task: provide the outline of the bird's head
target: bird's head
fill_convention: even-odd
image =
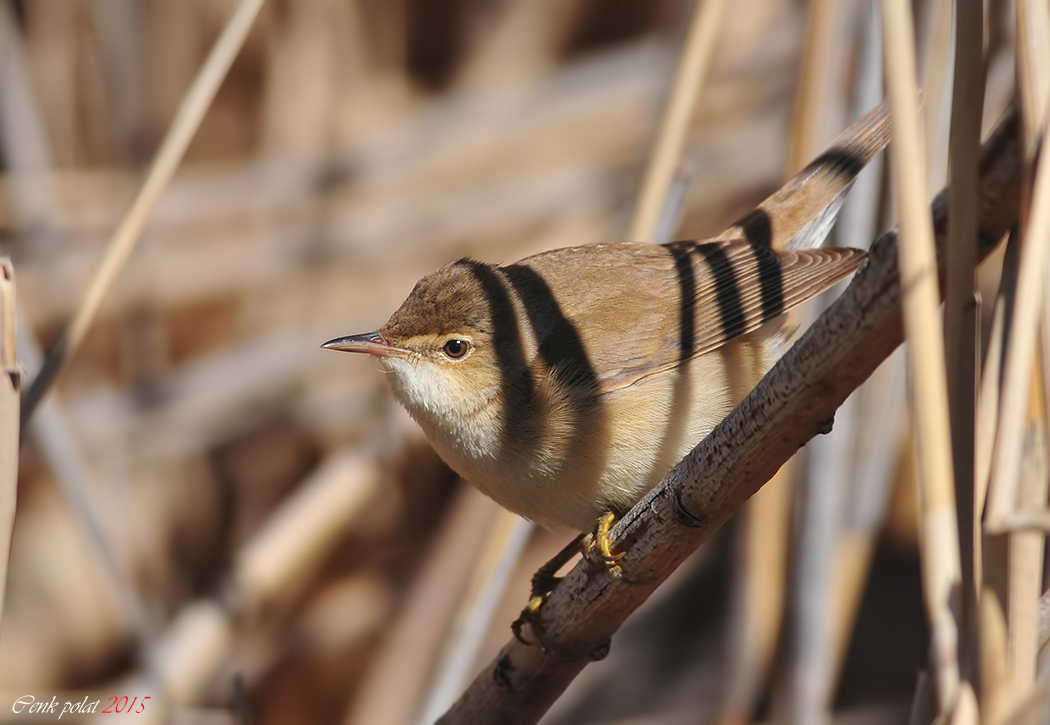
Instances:
[[[421,278],[405,301],[385,325],[372,332],[333,339],[323,344],[324,348],[372,355],[391,375],[391,384],[396,396],[417,419],[423,416],[450,422],[477,412],[499,395],[501,376],[494,344],[493,313],[485,288],[485,275],[493,275],[492,267],[464,259]]]

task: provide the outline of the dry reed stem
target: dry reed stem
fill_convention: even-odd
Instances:
[[[1050,101],[1050,11],[1045,3],[1038,0],[1016,0],[1016,72],[1021,100],[1021,115],[1026,141],[1026,157],[1032,158]]]
[[[951,719],[951,725],[979,725],[980,721],[979,712],[979,707],[975,691],[972,684],[967,681],[962,681]]]
[[[15,324],[15,302],[14,271],[9,259],[4,257],[0,259],[0,617],[2,615],[7,582],[8,565],[16,505],[18,472],[19,428],[17,413],[20,390],[20,374],[17,366]]]
[[[837,26],[836,18],[842,11],[834,0],[813,0],[807,6],[807,24],[804,43],[799,84],[796,94],[794,114],[786,173],[788,177],[798,172],[824,147],[827,140],[823,136],[830,96],[833,92],[831,80],[842,66],[834,56]]]
[[[22,398],[21,417],[23,426],[67,362],[80,346],[109,291],[136,245],[155,205],[174,173],[262,5],[263,0],[240,0],[184,98],[155,156],[142,187],[112,236],[91,280],[79,307]]]
[[[1009,674],[1007,634],[1006,621],[998,597],[988,587],[982,590],[979,602],[979,629],[980,645],[979,678],[981,685],[981,703],[984,722],[990,725],[1001,723],[1009,708]]]
[[[948,165],[949,128],[952,106],[953,71],[949,63],[952,45],[952,5],[959,6],[951,0],[933,0],[926,4],[927,26],[922,34],[922,75],[921,84],[924,91],[922,116],[928,198],[932,198],[947,183]]]
[[[66,242],[57,230],[58,208],[52,183],[52,156],[26,64],[22,45],[9,2],[0,5],[0,46],[3,50],[2,115],[0,142],[7,162],[10,181],[12,222],[19,236],[39,254],[59,241]],[[27,428],[36,439],[66,500],[83,529],[113,588],[125,625],[144,641],[150,632],[141,598],[119,559],[89,490],[89,477],[63,410],[55,400],[50,400]],[[30,376],[39,370],[41,356],[38,345],[20,310],[14,322],[19,361]]]
[[[472,487],[464,484],[460,490],[428,550],[395,623],[386,633],[385,641],[375,656],[344,721],[347,725],[381,723],[385,725],[405,725],[417,716],[426,681],[442,644],[443,637],[474,571],[480,551],[500,510],[496,504]]]
[[[184,607],[167,631],[152,647],[147,657],[149,669],[147,676],[174,706],[196,702],[233,645],[236,617],[262,609],[288,594],[312,571],[364,509],[379,487],[381,472],[375,462],[359,453],[348,451],[335,455],[322,464],[272,516],[268,522],[239,552],[221,602],[209,599],[198,600]]]
[[[1003,365],[1005,373],[989,488],[988,508],[985,517],[986,527],[990,532],[1001,528],[1004,520],[1016,507],[1026,411],[1033,367],[1040,311],[1045,305],[1043,282],[1047,246],[1050,241],[1050,154],[1041,154],[1034,174],[1029,215],[1021,247],[1015,300]],[[1022,113],[1025,129],[1026,159],[1034,152],[1037,129],[1046,129],[1046,93],[1044,86],[1050,79],[1038,76],[1037,63],[1030,63],[1028,49],[1046,54],[1047,48],[1032,47],[1031,43],[1049,31],[1037,28],[1046,20],[1046,13],[1034,11],[1026,14],[1022,0],[1018,3],[1018,69],[1021,82]]]
[[[893,129],[894,182],[902,241],[899,248],[904,317],[912,381],[910,400],[918,438],[918,462],[920,494],[923,584],[926,605],[932,631],[932,650],[940,711],[947,714],[953,708],[959,685],[958,629],[950,603],[960,584],[959,542],[957,530],[943,339],[938,312],[939,303],[933,231],[926,200],[922,142],[919,132],[911,8],[905,0],[882,0],[886,74]]]
[[[852,436],[855,406],[845,408],[836,435],[818,440],[808,459],[827,462],[818,469],[797,466],[800,476],[782,471],[752,499],[751,508],[779,506],[778,510],[764,513],[765,519],[779,518],[776,527],[752,526],[756,518],[749,517],[748,533],[782,562],[778,580],[764,583],[764,588],[779,584],[773,622],[762,627],[770,633],[762,652],[767,668],[773,656],[782,625],[792,634],[782,678],[783,703],[774,701],[774,711],[783,710],[786,722],[810,723],[827,720],[831,692],[833,658],[828,626],[833,558],[843,512],[841,496],[847,441]],[[807,5],[804,46],[786,169],[787,177],[798,172],[833,139],[829,129],[846,124],[845,78],[852,49],[849,32],[857,7],[831,0],[818,0]],[[794,324],[810,319],[820,311],[817,307],[792,314]],[[798,500],[805,506],[794,532],[791,524]],[[772,499],[773,485],[791,488]],[[794,550],[794,566],[787,565],[787,552]],[[783,625],[785,617],[792,617],[792,623]],[[762,593],[757,584],[750,591]]]
[[[1042,594],[1039,600],[1039,629],[1038,644],[1041,651],[1050,640],[1050,590]]]
[[[671,91],[643,179],[626,239],[637,241],[651,241],[658,227],[675,172],[680,160],[687,132],[712,56],[726,0],[697,0]]]
[[[773,659],[783,619],[788,561],[789,523],[794,480],[797,475],[798,464],[793,460],[786,462],[747,504],[738,539],[735,602],[730,620],[730,642],[726,694],[720,717],[722,723],[746,721],[762,693]]]
[[[161,638],[153,644],[147,656],[148,676],[138,681],[150,683],[160,693],[165,707],[175,707],[195,703],[214,676],[217,668],[234,644],[235,624],[231,613],[218,602],[210,599],[192,601],[181,609]]]
[[[451,627],[445,654],[438,662],[430,689],[424,701],[418,721],[421,725],[432,723],[453,703],[468,681],[496,610],[501,601],[527,542],[534,529],[534,524],[506,510],[500,510],[489,539]]]
[[[1006,300],[1001,290],[994,307],[987,351],[982,365],[975,425],[975,489],[974,500],[976,525],[975,534],[975,547],[980,547],[982,534],[978,513],[985,509],[991,472],[995,435],[999,409],[999,391],[1001,378]],[[983,585],[982,560],[979,551],[975,551],[975,586],[979,593]]]
[[[1027,219],[1022,196],[1020,264],[1005,365],[1006,373],[991,486],[992,508],[988,517],[989,529],[1016,511],[1044,508],[1047,500],[1047,449],[1042,373],[1036,342],[1046,312],[1046,251],[1050,229],[1050,170],[1044,153],[1036,166],[1035,153],[1047,127],[1047,105],[1050,95],[1050,19],[1046,3],[1018,0],[1016,10],[1016,58],[1025,142],[1025,180],[1032,179],[1031,205]],[[1008,535],[1009,562],[1007,606],[1010,701],[1015,707],[1022,702],[1035,681],[1038,629],[1038,600],[1042,590],[1044,536],[1038,532],[1020,531]],[[1017,427],[1020,439],[1004,449],[1003,434]],[[1025,269],[1031,263],[1036,269]]]
[[[380,475],[377,464],[356,451],[345,451],[331,457],[281,505],[264,526],[238,553],[231,577],[233,602],[237,607],[250,609],[261,603],[272,600],[295,587],[347,529],[347,524],[362,512],[379,489]]]
[[[975,427],[978,355],[978,328],[976,280],[978,171],[981,119],[984,102],[983,6],[974,2],[956,2],[955,7],[955,25],[956,31],[951,112],[949,187],[952,198],[958,201],[949,208],[948,229],[948,263],[944,315],[948,391],[961,577],[963,586],[962,599],[960,652],[963,674],[968,680],[974,664],[977,606],[975,533],[978,526],[974,504]]]
[[[763,644],[767,662],[772,657],[782,625],[786,628],[788,643],[781,687],[774,686],[774,709],[789,723],[813,723],[829,721],[834,649],[830,641],[831,580],[836,543],[841,527],[847,450],[852,439],[856,406],[844,404],[834,434],[814,440],[805,460],[812,464],[798,469],[802,474],[780,484],[793,484],[788,493],[772,501],[781,507],[775,512],[780,520],[778,528],[764,530],[749,516],[747,534],[765,540],[771,554],[787,562],[787,552],[793,550],[791,566],[779,572],[782,591],[778,591],[776,621],[764,627],[772,637]],[[787,174],[795,174],[830,141],[828,129],[846,122],[845,79],[849,53],[847,28],[853,7],[830,0],[816,0],[808,4],[806,34],[789,151]],[[776,479],[755,495],[749,507],[770,506],[769,495]],[[813,307],[791,316],[797,320],[817,314],[820,308]],[[799,517],[794,527],[790,526],[796,511]]]
[[[884,520],[895,477],[901,444],[900,428],[896,423],[906,415],[903,361],[900,353],[895,353],[861,386],[852,470],[848,475],[853,482],[851,494],[852,501],[836,546],[831,597],[831,617],[832,679],[828,686],[833,692],[841,672],[860,603],[869,578],[870,565]],[[862,171],[844,205],[837,231],[840,244],[853,247],[865,247],[876,237],[884,176],[884,158],[880,154]],[[871,2],[862,10],[859,66],[852,105],[854,115],[880,102],[883,96],[880,23],[877,5]]]
[[[9,192],[14,225],[23,230],[52,228],[55,213],[51,189],[51,161],[41,113],[35,98],[24,55],[24,50],[10,2],[0,3],[0,106],[0,139],[3,145],[6,173],[10,181]]]
[[[833,670],[837,679],[844,663],[857,615],[868,580],[871,563],[885,519],[904,446],[903,441],[908,428],[907,419],[903,350],[898,350],[877,369],[861,389],[865,394],[864,423],[857,438],[868,443],[867,453],[855,459],[852,475],[857,481],[854,491],[855,508],[846,522],[846,528],[836,546],[832,618]]]
[[[896,234],[890,233],[877,240],[865,266],[836,303],[816,321],[747,398],[655,488],[617,524],[612,533],[613,550],[626,553],[620,562],[634,586],[614,584],[603,567],[584,562],[574,568],[552,593],[540,613],[535,630],[545,647],[529,647],[512,639],[443,718],[444,723],[499,722],[503,725],[536,722],[590,659],[603,654],[611,636],[623,622],[687,556],[712,535],[803,444],[826,427],[835,409],[902,340],[899,273],[896,262]],[[1015,127],[1008,118],[983,146],[979,256],[987,255],[1016,218],[1017,181],[1020,153]],[[942,194],[934,204],[938,245],[943,253],[946,194]]]
[[[496,10],[497,16],[476,31],[475,45],[469,49],[470,56],[457,74],[455,82],[457,92],[475,95],[493,92],[515,86],[526,86],[550,71],[556,62],[558,50],[564,43],[574,20],[581,10],[582,0],[514,0],[504,4]]]
[[[29,423],[29,430],[44,456],[66,501],[74,513],[103,569],[117,601],[123,623],[142,643],[148,640],[153,633],[143,600],[115,548],[109,532],[100,515],[96,501],[91,492],[83,458],[64,412],[55,398],[43,401],[38,412]],[[39,360],[39,352],[28,328],[23,322],[18,327],[22,363],[28,365]]]
[[[1039,613],[1039,598],[1042,593],[1044,537],[1042,531],[1014,531],[1009,535],[1008,624],[1009,673],[1011,701],[1016,704],[1020,702],[1035,682],[1038,647]],[[1023,511],[1046,506],[1050,472],[1045,429],[1042,424],[1042,411],[1038,410],[1038,417],[1028,425],[1025,434],[1018,505]],[[1041,388],[1033,399],[1041,409]]]

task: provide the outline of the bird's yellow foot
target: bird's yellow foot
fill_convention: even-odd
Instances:
[[[585,536],[583,541],[584,555],[592,561],[603,564],[611,577],[623,583],[631,583],[625,576],[618,562],[624,556],[624,552],[612,553],[609,535],[612,527],[616,520],[616,514],[612,511],[607,511],[598,518],[595,531]]]
[[[580,534],[549,561],[536,571],[531,580],[531,592],[529,602],[511,626],[514,636],[524,644],[531,645],[536,644],[525,639],[522,633],[523,626],[527,623],[534,626],[537,620],[537,616],[545,600],[557,585],[561,578],[556,576],[557,572],[580,551],[580,545],[585,536]]]

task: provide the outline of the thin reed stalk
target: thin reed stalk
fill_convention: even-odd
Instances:
[[[950,0],[932,0],[926,4],[926,26],[921,38],[921,83],[924,94],[922,115],[928,199],[932,199],[947,182],[950,135],[948,131],[952,109],[953,67],[951,62],[952,36],[952,5],[959,6]],[[973,53],[972,48],[967,48],[967,53]]]
[[[857,398],[850,398],[837,413],[833,432],[810,442],[791,502],[786,496],[779,514],[784,520],[783,528],[791,531],[789,541],[768,543],[781,550],[793,550],[784,600],[786,656],[780,682],[774,692],[774,712],[782,711],[787,723],[818,723],[830,721],[834,668],[832,597],[832,578],[847,493],[843,483],[850,480],[847,471],[857,412]],[[796,173],[832,139],[830,129],[847,125],[846,76],[859,6],[823,0],[808,5],[806,38],[789,153],[788,174]],[[762,501],[770,489],[768,485],[753,498],[752,505]],[[803,314],[814,315],[820,311],[815,305]],[[769,532],[755,531],[754,535],[768,537]],[[863,235],[870,239],[870,229]],[[790,526],[794,513],[795,525]]]
[[[918,439],[918,462],[922,523],[921,529],[924,596],[932,630],[932,648],[940,712],[951,712],[959,690],[958,627],[949,603],[960,582],[960,572],[943,340],[938,312],[939,297],[932,223],[926,201],[926,188],[918,111],[911,5],[904,0],[882,0],[885,65],[893,129],[894,182],[901,232],[899,256],[903,308],[911,377],[911,403]]]
[[[985,516],[988,531],[1001,530],[1005,519],[1017,506],[1026,413],[1035,353],[1040,310],[1045,306],[1042,289],[1047,246],[1050,241],[1050,154],[1041,154],[1034,175],[1027,225],[1023,225],[1023,241],[1021,246],[1015,300],[1003,365],[1005,373],[989,488],[988,509]],[[1045,55],[1047,48],[1032,44],[1048,33],[1046,14],[1020,0],[1018,4],[1018,74],[1020,83],[1022,116],[1025,133],[1026,158],[1032,157],[1040,128],[1045,132],[1048,70],[1045,77],[1039,69],[1043,64],[1029,61],[1030,55]]]
[[[360,692],[343,720],[348,725],[368,725],[375,723],[406,725],[413,721],[425,693],[426,681],[441,648],[444,634],[455,615],[456,609],[476,567],[480,551],[499,513],[497,506],[471,486],[463,485],[434,542],[430,547],[398,617],[386,637],[360,687]]]
[[[697,0],[669,98],[661,120],[654,148],[649,158],[626,238],[637,241],[652,241],[656,233],[681,156],[687,132],[712,56],[726,0]]]
[[[851,467],[845,478],[852,484],[836,549],[832,583],[831,624],[832,670],[829,690],[833,692],[844,662],[862,596],[868,582],[871,563],[885,518],[894,482],[901,441],[899,421],[903,421],[906,411],[903,359],[901,353],[894,353],[858,391],[856,432]],[[877,234],[885,168],[884,157],[879,155],[862,171],[844,205],[837,233],[842,246],[867,248]],[[854,118],[883,99],[880,24],[877,3],[869,2],[860,16],[861,35],[856,85],[851,105]]]
[[[953,203],[948,211],[948,261],[944,319],[948,390],[961,577],[963,585],[962,598],[960,654],[964,677],[969,680],[975,666],[977,590],[975,568],[975,532],[977,524],[974,503],[975,428],[978,355],[978,324],[976,290],[978,170],[982,108],[984,104],[983,9],[980,3],[958,1],[955,5],[955,41],[953,87],[951,106],[949,185]]]
[[[424,701],[418,721],[421,725],[428,725],[436,720],[454,701],[468,681],[492,619],[528,540],[535,528],[534,524],[506,510],[501,510],[458,612],[450,630],[449,646],[435,669],[436,676]]]
[[[1039,599],[1042,592],[1045,535],[1042,531],[1020,530],[1009,534],[1008,629],[1010,697],[1015,706],[1025,697],[1036,681],[1039,625]],[[1019,493],[1019,503],[1022,510],[1038,510],[1046,506],[1050,468],[1048,461],[1046,430],[1042,424],[1042,392],[1040,384],[1037,395],[1032,396],[1034,420],[1026,427]]]
[[[52,154],[25,60],[24,51],[10,4],[0,3],[0,47],[3,53],[3,90],[0,99],[0,146],[7,161],[11,192],[11,211],[18,236],[38,255],[57,241],[64,246],[67,240],[58,230],[58,207],[52,182]],[[35,437],[61,491],[87,537],[113,588],[125,626],[143,642],[149,636],[146,608],[114,548],[90,491],[88,474],[64,413],[58,402],[51,399],[23,432]],[[41,354],[36,339],[20,314],[16,314],[14,323],[19,361],[28,376],[40,370]]]
[[[1009,708],[1009,680],[1007,646],[1007,630],[1005,618],[998,597],[989,589],[983,589],[979,601],[979,617],[980,655],[979,666],[982,712],[985,722],[993,724],[1001,723]]]
[[[82,343],[110,289],[133,251],[156,203],[171,179],[220,85],[244,41],[264,0],[240,0],[184,98],[155,156],[143,185],[109,241],[102,259],[96,268],[80,306],[44,362],[39,372],[22,397],[21,419],[23,427],[54,381]]]
[[[0,619],[2,617],[7,581],[8,567],[17,496],[19,433],[18,417],[16,412],[19,403],[20,379],[16,355],[14,270],[8,258],[0,258]]]

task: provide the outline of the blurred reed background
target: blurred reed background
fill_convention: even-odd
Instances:
[[[701,238],[719,232],[805,164],[884,95],[880,6],[854,0],[703,0],[588,0],[267,0],[258,13],[244,0],[22,0],[0,4],[0,232],[15,273],[19,361],[31,379],[70,321],[201,66],[237,7],[249,30],[207,111],[170,183],[162,181],[144,231],[55,386],[23,432],[0,653],[0,720],[17,697],[152,696],[143,719],[184,723],[416,723],[441,714],[506,640],[534,570],[569,539],[520,524],[457,478],[433,455],[369,361],[318,349],[322,341],[382,324],[423,274],[464,255],[506,263],[542,249],[635,237]],[[549,723],[932,723],[947,670],[930,666],[931,634],[921,574],[944,551],[920,545],[914,427],[909,419],[904,358],[900,350],[840,409],[833,434],[815,440],[626,624],[606,660],[590,665],[548,714]],[[1035,667],[1050,626],[1044,592],[1050,320],[1042,294],[1050,173],[1034,159],[1050,90],[1050,38],[1047,2],[993,0],[981,5],[919,0],[913,5],[925,152],[922,207],[952,178],[963,189],[975,179],[976,128],[987,134],[1018,95],[1028,163],[1019,228],[976,273],[981,305],[969,303],[967,255],[950,278],[964,281],[948,304],[948,358],[951,373],[956,475],[977,484],[959,488],[961,587],[956,607],[960,677],[973,685],[982,723],[1047,723],[1048,667]],[[663,228],[632,212],[658,131],[684,44],[695,43],[695,110],[685,103],[681,142],[656,201]],[[836,231],[837,243],[861,248],[896,222],[889,175],[880,161],[858,181]],[[967,527],[987,492],[985,526]]]

